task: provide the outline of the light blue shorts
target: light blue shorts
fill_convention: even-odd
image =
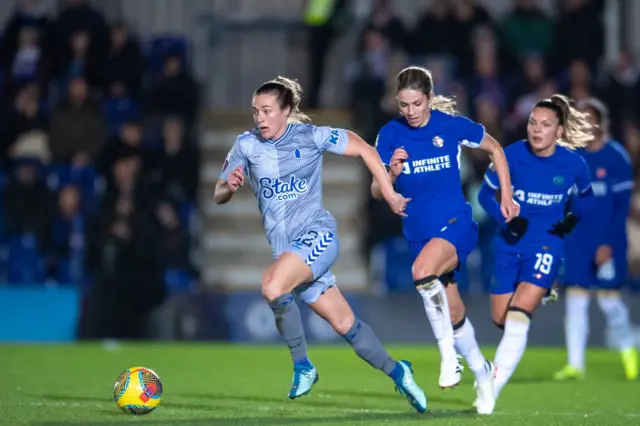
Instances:
[[[336,285],[335,275],[329,270],[337,260],[339,252],[339,243],[337,235],[327,230],[320,229],[306,231],[293,241],[287,252],[291,252],[300,256],[311,269],[313,274],[313,281],[307,283],[303,283],[294,290],[307,304],[312,304],[316,302],[318,298],[330,288]]]

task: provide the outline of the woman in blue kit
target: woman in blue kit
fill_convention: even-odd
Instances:
[[[403,217],[403,232],[409,243],[415,258],[412,269],[414,283],[422,297],[426,313],[439,346],[442,357],[439,385],[443,388],[454,387],[461,379],[461,367],[458,362],[456,350],[465,357],[478,382],[477,411],[482,414],[491,414],[494,405],[492,367],[479,350],[472,325],[465,317],[464,307],[456,286],[454,273],[474,248],[477,241],[477,225],[473,219],[471,209],[462,192],[459,166],[459,157],[463,146],[482,149],[490,154],[504,187],[511,188],[510,176],[504,153],[499,143],[486,134],[483,126],[456,114],[454,100],[434,95],[432,76],[428,70],[418,67],[409,67],[399,73],[395,82],[401,117],[386,124],[379,132],[376,147],[398,192],[412,200],[406,207],[407,217]],[[506,190],[498,207],[507,222],[518,215],[519,207],[514,201],[510,190]],[[374,198],[381,199],[379,183],[374,179],[371,190]]]
[[[531,110],[527,128],[527,139],[516,142],[504,149],[509,164],[515,199],[521,204],[520,216],[505,225],[495,199],[496,194],[502,191],[502,186],[497,180],[493,164],[488,167],[479,196],[480,203],[493,218],[502,224],[499,229],[494,242],[495,255],[494,278],[491,289],[492,318],[495,324],[504,330],[494,361],[496,372],[494,387],[496,397],[513,373],[525,350],[532,315],[552,286],[557,276],[560,263],[563,257],[564,235],[571,231],[578,221],[578,216],[571,212],[565,213],[565,206],[571,193],[583,198],[592,194],[590,174],[584,159],[573,150],[585,146],[593,137],[587,115],[573,108],[569,99],[561,95],[554,95],[549,99],[541,100]]]

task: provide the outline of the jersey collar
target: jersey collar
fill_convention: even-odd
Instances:
[[[289,134],[292,127],[292,125],[290,124],[288,124],[286,129],[282,136],[274,140],[269,139],[265,139],[266,142],[274,145],[280,142],[281,141]]]

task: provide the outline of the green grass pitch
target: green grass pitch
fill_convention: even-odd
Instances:
[[[456,389],[444,391],[438,388],[439,356],[434,347],[390,347],[393,357],[412,360],[418,382],[424,387],[429,400],[429,413],[422,415],[413,412],[403,397],[396,393],[390,380],[361,361],[346,347],[310,347],[311,358],[319,369],[320,380],[309,395],[295,401],[286,398],[291,378],[291,365],[286,348],[269,346],[186,344],[126,344],[114,349],[106,349],[100,344],[80,344],[63,346],[0,345],[0,425],[95,425],[118,424],[179,425],[392,425],[418,424],[441,425],[611,425],[640,424],[640,383],[624,381],[617,353],[593,350],[588,353],[589,376],[584,382],[554,383],[549,378],[566,360],[561,349],[535,349],[527,351],[518,370],[501,395],[493,416],[478,417],[471,406],[474,398],[472,374],[466,369],[463,381]],[[123,369],[140,365],[156,370],[163,382],[164,394],[159,407],[149,415],[137,417],[121,412],[112,401],[112,388],[116,377]]]

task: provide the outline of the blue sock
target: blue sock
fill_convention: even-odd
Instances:
[[[300,359],[294,361],[294,367],[311,368],[313,367],[313,365],[307,357]]]
[[[396,362],[394,370],[389,374],[387,375],[395,382],[399,381],[403,376],[404,374],[404,369],[399,362]]]

